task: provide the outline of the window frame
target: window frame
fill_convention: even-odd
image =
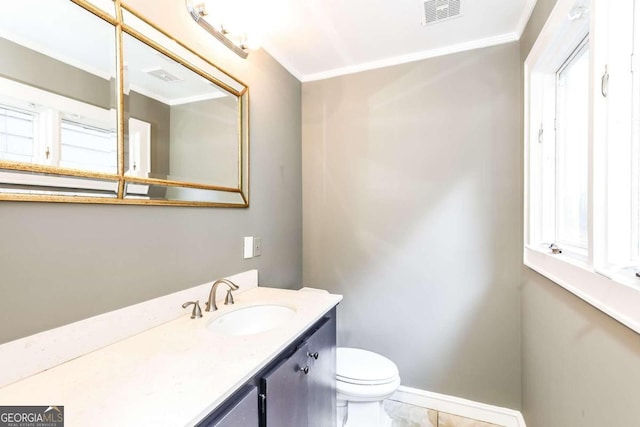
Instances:
[[[34,132],[33,136],[34,148],[32,165],[60,166],[62,145],[61,130],[64,121],[113,134],[115,150],[116,171],[99,172],[117,177],[117,135],[115,109],[106,109],[32,87],[0,76],[0,84],[3,94],[0,98],[0,106],[32,115],[34,124]],[[26,183],[33,186],[60,188],[64,187],[91,190],[117,192],[117,184],[114,188],[113,181],[103,181],[80,177],[59,177],[51,175],[37,175],[16,171],[0,171],[1,182],[18,185]],[[151,166],[150,146],[151,142],[151,123],[129,117],[129,126],[134,126],[141,144],[136,156],[130,156],[129,161],[144,166],[141,170],[134,172],[126,171],[125,176],[148,177]],[[149,186],[145,184],[133,184],[133,193],[144,196],[148,193]],[[65,111],[79,111],[83,119],[68,116]],[[104,125],[109,122],[113,122],[113,128],[107,129]],[[82,193],[70,191],[68,195],[85,195]],[[86,171],[85,169],[64,167],[68,169]],[[30,194],[31,190],[24,190],[23,194]],[[95,193],[94,197],[108,197]],[[51,154],[46,157],[47,146]],[[59,190],[51,194],[60,194]],[[29,103],[21,100],[28,99]]]
[[[588,257],[589,240],[588,242],[588,236],[586,242],[573,241],[562,236],[561,226],[562,222],[561,216],[562,210],[562,203],[560,203],[562,192],[562,179],[564,162],[561,160],[568,135],[563,132],[566,126],[565,113],[567,109],[560,105],[564,103],[566,95],[562,87],[566,84],[567,72],[580,61],[585,53],[587,56],[587,61],[589,61],[589,35],[588,32],[560,66],[555,75],[555,102],[554,133],[555,141],[553,141],[555,154],[554,175],[555,180],[554,185],[555,189],[554,200],[554,214],[555,218],[553,243],[559,245],[563,251],[569,251],[574,257],[584,260]],[[588,145],[584,147],[588,149]]]
[[[33,164],[33,159],[38,149],[37,145],[38,143],[38,138],[37,131],[39,115],[38,113],[30,109],[21,108],[16,106],[3,103],[0,98],[0,110],[8,112],[5,114],[1,114],[0,119],[11,116],[9,112],[20,115],[29,117],[29,120],[23,119],[24,120],[30,122],[31,128],[31,135],[27,137],[23,135],[16,135],[9,132],[8,129],[4,131],[0,131],[0,137],[4,136],[8,144],[10,136],[28,139],[30,139],[33,146],[32,150],[31,161]],[[17,161],[13,159],[2,159],[9,161]],[[26,162],[23,160],[16,160],[21,161]]]
[[[524,237],[523,260],[525,265],[556,283],[633,330],[640,334],[640,280],[630,280],[602,269],[602,262],[606,255],[607,230],[604,209],[608,205],[605,185],[607,174],[601,163],[606,154],[607,124],[598,119],[607,116],[607,103],[597,95],[601,82],[601,73],[608,61],[606,54],[606,22],[608,18],[608,6],[604,0],[558,0],[548,20],[525,61],[524,68],[525,91],[524,144]],[[587,31],[589,35],[590,70],[588,142],[588,249],[586,258],[574,257],[570,253],[554,254],[548,248],[541,245],[542,239],[542,172],[534,165],[540,165],[543,159],[542,149],[536,147],[542,123],[544,138],[555,138],[555,126],[550,126],[548,111],[549,100],[544,97],[543,89],[550,84],[550,75],[559,70],[560,61],[569,57]],[[581,6],[590,13],[588,18],[568,19],[576,16],[576,10]],[[635,27],[640,28],[637,9],[640,1],[636,0]]]

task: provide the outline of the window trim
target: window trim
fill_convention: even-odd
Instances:
[[[554,185],[555,189],[554,202],[554,236],[553,243],[559,244],[563,251],[570,251],[577,257],[587,260],[589,248],[589,242],[588,237],[586,243],[568,240],[561,237],[561,210],[562,206],[560,202],[561,186],[561,168],[564,164],[560,160],[561,156],[559,153],[564,149],[566,142],[566,137],[563,131],[566,127],[565,113],[565,109],[560,107],[561,101],[565,101],[565,92],[561,90],[562,84],[561,80],[566,78],[566,72],[572,67],[586,54],[589,62],[590,48],[590,40],[588,32],[563,62],[555,73],[555,119],[554,134],[555,140],[554,144],[555,156],[555,180]]]
[[[640,316],[637,309],[640,304],[640,293],[637,287],[627,285],[619,280],[613,280],[602,275],[589,268],[584,264],[580,264],[559,256],[551,255],[531,247],[524,247],[524,264],[531,269],[544,276],[636,332],[640,334]]]
[[[555,72],[549,64],[567,57],[580,42],[579,32],[573,31],[579,22],[566,19],[577,4],[588,7],[592,18],[586,24],[588,34],[595,34],[593,17],[601,12],[600,7],[604,7],[603,2],[584,0],[558,0],[554,8],[524,64],[524,196],[523,262],[526,266],[539,273],[636,332],[640,333],[640,286],[636,280],[629,280],[619,275],[611,276],[597,270],[600,247],[604,239],[599,228],[592,225],[601,220],[595,206],[602,206],[601,194],[598,182],[594,178],[599,179],[602,173],[594,161],[601,153],[601,148],[593,143],[594,139],[603,137],[605,130],[603,125],[594,122],[593,116],[603,112],[606,106],[595,98],[594,91],[600,79],[597,71],[593,72],[591,78],[590,96],[591,104],[589,128],[589,177],[588,190],[589,252],[585,262],[572,258],[567,254],[553,254],[547,249],[530,243],[540,240],[539,216],[533,216],[530,201],[538,189],[533,179],[540,175],[531,166],[532,156],[537,155],[531,149],[537,138],[539,124],[544,122],[540,111],[534,107],[543,103],[541,94],[532,91],[532,81],[539,85],[544,84],[543,76],[536,72],[541,71],[547,74]],[[592,70],[599,70],[606,62],[599,52],[599,41],[592,39],[590,45]]]
[[[59,165],[61,148],[60,131],[63,120],[75,121],[80,124],[97,127],[103,129],[105,124],[111,124],[114,134],[115,147],[117,143],[115,136],[116,126],[116,109],[107,109],[26,85],[0,76],[0,104],[12,108],[33,112],[36,117],[36,123],[34,139],[35,145],[34,158],[34,164],[45,165]],[[77,115],[82,117],[82,121],[67,116],[67,111],[72,111]],[[44,158],[45,147],[49,147],[51,154],[49,158]],[[117,170],[106,174],[117,175]]]
[[[2,94],[0,98],[0,106],[4,105],[9,108],[33,114],[35,124],[34,135],[34,164],[48,165],[61,163],[61,143],[59,131],[64,121],[104,130],[100,125],[111,122],[116,126],[115,109],[107,109],[36,88],[0,76],[0,86]],[[34,176],[28,172],[12,171],[0,171],[0,182],[18,185],[30,185],[57,188],[75,188],[82,190],[113,191],[113,180],[97,180],[80,177],[59,177],[52,175]],[[129,126],[135,128],[141,142],[138,156],[135,160],[145,167],[137,173],[126,171],[125,176],[148,177],[151,166],[150,144],[151,140],[151,124],[139,119],[129,118]],[[149,184],[131,184],[133,194],[144,196],[148,194]],[[72,117],[67,117],[64,111],[73,111],[84,117],[80,123]],[[43,159],[44,146],[51,146],[51,157],[47,160]],[[51,135],[48,127],[41,124],[42,120],[57,128]],[[105,173],[117,177],[117,171]],[[37,104],[39,107],[31,107],[30,103]],[[68,194],[83,195],[72,191]],[[129,162],[134,159],[130,155]],[[29,193],[30,189],[23,192]],[[105,197],[100,195],[95,197]]]

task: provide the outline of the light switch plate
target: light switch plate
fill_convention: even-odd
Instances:
[[[244,237],[244,259],[248,259],[253,257],[254,249],[254,238],[251,236],[247,237]]]
[[[253,256],[256,257],[260,256],[262,252],[262,239],[257,237],[253,239]]]

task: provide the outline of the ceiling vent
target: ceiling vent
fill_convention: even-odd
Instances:
[[[424,0],[424,18],[423,25],[427,25],[460,16],[461,8],[461,0]]]
[[[143,70],[143,72],[155,77],[165,82],[169,83],[178,81],[182,81],[183,79],[179,77],[174,75],[160,67],[152,68],[151,69]]]

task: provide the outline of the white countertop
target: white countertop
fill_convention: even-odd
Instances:
[[[193,425],[203,418],[255,374],[343,298],[339,295],[310,291],[297,291],[259,287],[236,296],[234,306],[223,306],[215,313],[203,312],[204,318],[192,320],[189,314],[55,367],[0,389],[0,405],[57,405],[65,407],[65,426],[168,426]],[[286,324],[260,334],[244,336],[223,336],[208,331],[205,326],[213,319],[231,310],[258,304],[278,304],[296,308],[296,314]]]

